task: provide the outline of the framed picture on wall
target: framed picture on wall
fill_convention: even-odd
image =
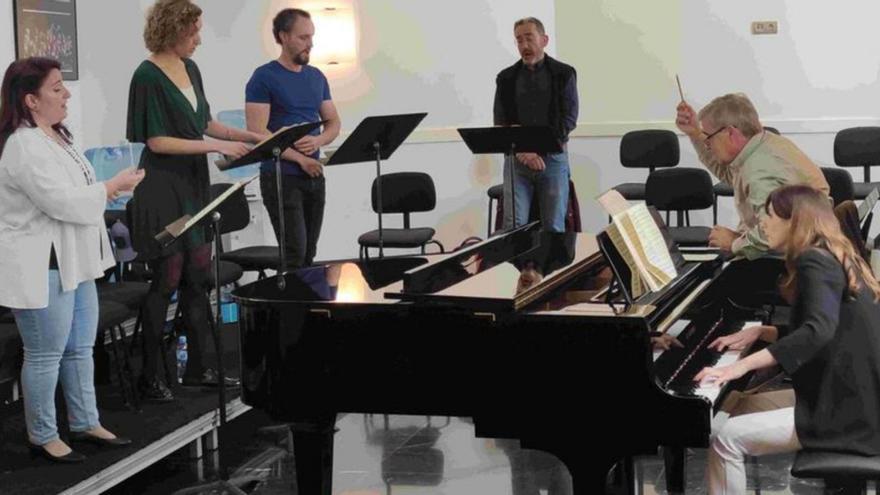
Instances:
[[[52,57],[60,61],[63,80],[78,80],[78,70],[76,15],[75,0],[13,0],[14,8],[14,25],[16,44],[16,59],[34,56]]]

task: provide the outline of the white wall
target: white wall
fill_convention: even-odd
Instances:
[[[4,68],[14,59],[15,51],[13,25],[13,15],[12,0],[0,0],[0,27],[3,27],[0,30],[0,66]]]
[[[869,23],[880,15],[880,3],[855,0],[816,2],[746,0],[738,2],[635,2],[560,0],[452,0],[440,3],[423,0],[332,0],[352,4],[357,22],[357,68],[342,76],[331,74],[331,89],[342,116],[345,135],[366,115],[424,111],[430,114],[410,140],[384,166],[384,171],[423,170],[433,175],[439,193],[436,211],[413,216],[415,224],[436,226],[439,239],[450,248],[469,235],[485,235],[486,188],[500,181],[500,158],[472,156],[454,133],[454,127],[490,124],[495,73],[517,59],[512,36],[512,21],[530,14],[543,19],[551,39],[550,53],[576,66],[579,72],[580,122],[570,145],[571,162],[587,231],[598,231],[606,222],[591,198],[618,182],[645,179],[642,172],[622,169],[618,159],[619,136],[628,130],[649,127],[670,128],[677,96],[673,75],[680,74],[687,98],[698,106],[723,93],[742,90],[753,98],[766,124],[781,128],[818,161],[831,165],[831,144],[835,130],[852,125],[876,124],[877,77],[880,35]],[[69,84],[74,95],[69,123],[82,147],[117,144],[124,138],[128,85],[133,68],[146,56],[141,36],[147,0],[79,0],[77,7],[81,80]],[[196,53],[213,112],[243,107],[243,87],[255,67],[276,55],[268,29],[272,14],[285,5],[310,7],[315,0],[228,0],[221,2],[198,2],[205,9],[202,45]],[[368,195],[375,168],[366,164],[327,168],[328,202],[318,256],[324,259],[355,256],[357,235],[375,226],[375,215],[369,210]],[[12,0],[0,0],[0,66],[13,60]],[[779,35],[758,37],[748,34],[752,20],[779,20]],[[682,165],[697,164],[688,142],[682,142]],[[734,223],[730,199],[722,199],[722,222]],[[696,217],[710,223],[709,211]]]

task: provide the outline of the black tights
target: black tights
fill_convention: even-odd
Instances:
[[[207,288],[210,274],[211,244],[204,244],[189,250],[149,261],[149,265],[153,275],[152,283],[144,303],[143,322],[144,348],[143,376],[148,382],[158,377],[161,339],[171,296],[180,287],[178,303],[188,338],[188,358],[186,370],[186,377],[199,378],[204,369],[203,359],[207,336],[210,332],[208,308]]]

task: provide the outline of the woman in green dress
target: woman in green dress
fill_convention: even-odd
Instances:
[[[194,228],[170,246],[163,249],[153,237],[170,223],[186,214],[194,214],[210,202],[207,152],[218,152],[236,159],[248,151],[245,142],[256,143],[262,138],[259,134],[226,126],[212,119],[198,67],[190,58],[200,42],[201,9],[187,0],[158,0],[148,11],[144,35],[145,44],[151,55],[137,67],[131,80],[128,107],[127,136],[130,141],[147,144],[139,163],[148,173],[132,199],[131,212],[132,241],[141,258],[147,260],[153,274],[153,280],[143,308],[144,366],[138,385],[145,400],[173,401],[172,394],[159,375],[160,341],[171,296],[180,286],[179,301],[188,333],[189,358],[183,381],[185,385],[217,385],[216,370],[205,367],[202,359],[209,327],[208,303],[206,290],[210,274],[211,234],[207,227]],[[205,141],[204,134],[215,139]]]

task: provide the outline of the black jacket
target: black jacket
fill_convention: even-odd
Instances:
[[[567,141],[568,134],[572,130],[575,123],[566,124],[565,118],[571,111],[565,102],[564,91],[572,78],[576,78],[576,72],[574,68],[545,54],[544,61],[551,76],[551,106],[549,114],[549,120],[560,142]],[[519,71],[524,69],[524,63],[520,60],[511,66],[501,71],[496,78],[496,94],[495,125],[507,125],[520,124],[517,110],[516,97],[516,82]],[[575,107],[575,119],[577,110]]]
[[[791,332],[767,348],[792,379],[796,397],[795,424],[799,440],[804,448],[848,452],[874,456],[880,455],[880,305],[874,302],[872,293],[863,285],[855,298],[848,295],[846,275],[840,263],[825,249],[808,249],[797,260],[797,297],[792,308]]]

